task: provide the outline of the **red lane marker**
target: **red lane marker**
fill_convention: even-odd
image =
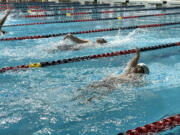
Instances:
[[[86,14],[90,14],[87,12],[79,12],[77,13],[71,13],[71,15],[75,15]]]
[[[103,11],[100,13],[114,13],[114,11]]]
[[[46,17],[46,15],[26,15],[23,17],[27,18],[38,17]]]
[[[8,8],[14,9],[14,7],[8,6],[4,7],[0,7],[0,9],[10,9]]]
[[[39,10],[31,10],[31,12],[44,12],[49,10],[45,10],[41,9]]]
[[[153,24],[149,25],[142,25],[137,28],[143,28],[152,27],[156,27],[163,26],[163,24]]]
[[[138,18],[140,16],[129,16],[125,17],[120,17],[123,19],[134,18]]]
[[[163,16],[168,14],[163,13],[165,14],[156,14],[153,16]]]
[[[179,126],[180,124],[180,114],[177,115],[168,117],[169,118],[165,118],[156,122],[151,123],[143,126],[141,127],[137,127],[136,129],[132,129],[125,132],[126,133],[122,133],[120,134],[131,135],[147,135],[157,133],[168,130],[175,127],[175,126]],[[180,44],[180,42],[176,43],[179,44]]]
[[[28,6],[28,8],[42,8],[39,6]]]
[[[180,44],[180,42],[177,42],[176,45],[179,46]]]

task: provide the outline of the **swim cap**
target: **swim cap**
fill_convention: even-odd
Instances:
[[[145,74],[149,74],[149,69],[146,64],[142,63],[139,63],[138,66],[141,66],[139,67],[143,68],[143,70]]]
[[[96,42],[101,44],[106,43],[108,42],[103,38],[98,38],[96,41]]]

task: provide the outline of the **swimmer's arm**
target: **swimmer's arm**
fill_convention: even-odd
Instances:
[[[68,38],[75,42],[79,44],[84,43],[90,42],[86,40],[83,40],[71,34],[67,34],[64,38],[64,41],[67,37]]]
[[[2,27],[10,12],[10,10],[8,10],[6,14],[0,21],[0,31]]]
[[[131,68],[137,67],[135,66],[139,63],[138,62],[140,56],[140,52],[138,48],[136,48],[136,55],[131,61],[128,66],[128,68],[127,72],[130,72],[131,70]]]

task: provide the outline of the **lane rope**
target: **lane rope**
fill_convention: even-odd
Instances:
[[[47,9],[55,7],[66,7],[64,8],[71,7],[87,7],[91,6],[94,7],[109,6],[109,4],[93,4],[95,5],[91,4],[86,4],[88,5],[53,5],[49,6],[45,5],[37,6],[30,6],[26,5],[22,6],[16,6],[18,5],[14,6],[16,5],[10,7],[13,7],[11,8],[20,9],[27,9],[28,7],[33,8],[47,8]],[[7,7],[3,7],[1,8],[5,8]]]
[[[38,12],[53,11],[57,11],[55,10],[61,11],[76,10],[87,10],[94,9],[94,7],[81,8],[81,7],[79,8],[75,8],[77,7],[73,8],[75,7],[65,8],[57,8],[49,9],[48,7],[46,11],[46,8],[41,9],[39,9],[43,7],[38,6],[33,6],[35,7],[31,6],[26,7],[30,10],[32,11],[30,12]],[[96,10],[101,9],[105,9],[109,8],[107,9],[118,8],[129,8],[142,7],[146,7],[143,5],[134,5],[132,6],[98,6],[97,5]],[[0,10],[8,9],[8,7],[0,7]],[[21,12],[27,12],[27,10],[21,10]]]
[[[13,67],[5,67],[0,69],[0,73],[3,73],[7,71],[17,70],[21,70],[31,68],[37,68],[51,66],[57,65],[70,63],[83,61],[87,60],[103,58],[107,57],[111,57],[115,56],[131,54],[131,53],[135,53],[136,51],[135,49],[131,49],[129,50],[119,51],[107,53],[91,55],[87,56],[77,57],[65,59],[59,60],[48,62],[32,63],[28,65],[21,65]],[[140,52],[149,51],[160,49],[167,48],[171,47],[180,46],[180,42],[175,42],[177,43],[171,43],[158,45],[146,47],[140,48],[139,47],[140,51]]]
[[[79,7],[81,8],[77,7],[79,8],[75,7],[70,7],[68,8],[58,8],[48,9],[50,8],[46,9],[47,8],[39,9],[32,9],[31,12],[38,12],[53,11],[70,11],[75,10],[73,11],[78,10],[87,10],[94,9],[94,7],[87,7],[83,8]],[[96,10],[102,9],[106,9],[109,8],[107,9],[118,8],[129,8],[142,7],[146,7],[143,5],[134,5],[132,6],[100,6],[96,7]],[[25,12],[26,12],[26,10],[22,11]]]
[[[108,11],[110,10],[106,11],[97,11],[93,12],[95,11],[87,12],[82,12],[66,13],[49,14],[43,15],[45,14],[39,15],[24,15],[25,18],[31,18],[46,17],[61,16],[70,16],[81,15],[96,14],[106,14],[110,13],[123,12],[127,12],[138,11],[142,11],[157,10],[171,10],[180,9],[180,7],[170,7],[166,8],[148,8],[138,9],[122,10],[114,10]]]
[[[118,135],[147,135],[160,133],[160,132],[168,130],[173,128],[177,126],[180,126],[180,114],[176,115],[168,117],[156,122],[154,122],[150,124],[145,125],[141,127],[137,127],[136,129],[129,130],[124,133],[118,133]]]
[[[33,7],[28,7],[28,9],[26,10],[21,10],[21,12],[29,12],[27,11],[36,12],[43,12],[52,11],[50,12],[55,11],[74,11],[83,10],[87,10],[94,9],[93,7],[81,8],[76,8],[72,7],[68,8],[55,8],[51,9],[47,8],[46,10],[46,8],[40,9],[42,7],[35,7],[36,9],[31,8]],[[138,8],[142,7],[146,7],[143,5],[135,5],[133,6],[101,6],[96,7],[96,10],[105,9],[122,8],[131,8],[140,7]],[[0,10],[2,10],[9,9],[4,7],[1,8],[0,6]],[[15,12],[17,11],[12,11]],[[19,12],[18,10],[17,12]]]
[[[21,24],[13,24],[5,25],[2,27],[7,27],[18,26],[33,25],[49,24],[60,23],[70,23],[75,22],[73,23],[81,22],[94,21],[98,21],[111,20],[115,20],[119,19],[117,20],[128,19],[138,18],[145,17],[154,17],[161,16],[172,15],[176,15],[180,14],[180,12],[175,12],[177,13],[169,13],[155,14],[147,15],[131,16],[127,16],[121,17],[121,16],[110,18],[103,18],[89,19],[73,20],[58,21],[46,22],[31,23]]]
[[[156,24],[140,25],[134,26],[122,27],[112,28],[98,29],[92,30],[80,31],[76,32],[60,33],[56,34],[40,35],[33,36],[17,37],[5,38],[1,38],[0,41],[11,41],[18,40],[33,39],[38,39],[47,38],[54,37],[63,36],[67,34],[85,34],[89,33],[104,32],[110,31],[123,30],[131,29],[142,28],[148,28],[159,27],[171,25],[175,25],[180,24],[180,22],[170,22],[172,23]]]
[[[95,9],[93,7],[90,7],[86,8],[60,8],[50,9],[52,10],[48,9],[48,10],[43,9],[31,10],[33,12],[38,12],[53,11],[57,10],[60,11],[77,10],[86,10]],[[102,9],[106,9],[119,8],[129,8],[142,7],[146,7],[143,5],[135,5],[131,6],[115,6],[101,7],[97,7],[96,10]]]

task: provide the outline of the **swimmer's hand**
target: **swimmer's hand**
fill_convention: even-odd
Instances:
[[[136,54],[139,54],[140,50],[137,46],[136,49]]]
[[[68,34],[64,36],[64,40],[68,38],[70,38],[74,35],[70,34]]]

